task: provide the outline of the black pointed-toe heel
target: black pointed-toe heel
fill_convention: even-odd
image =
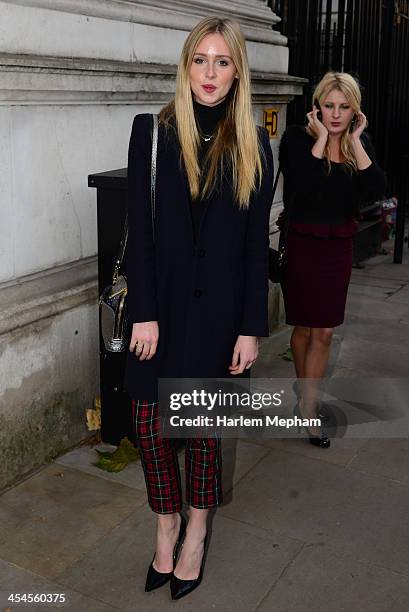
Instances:
[[[161,587],[167,583],[171,578],[173,571],[164,573],[162,572],[158,572],[153,566],[153,562],[155,558],[155,554],[148,569],[145,586],[145,592],[149,592]],[[178,539],[175,545],[173,557],[173,568],[175,567],[175,563],[179,552],[186,529],[186,521],[183,515],[180,513],[181,521],[179,532]]]
[[[316,446],[323,448],[328,448],[330,445],[330,440],[327,435],[323,432],[321,432],[320,436],[311,435],[311,434],[308,429],[309,428],[306,428],[309,438],[310,443]]]
[[[327,448],[330,447],[330,440],[323,430],[319,436],[315,435],[312,435],[308,428],[309,427],[304,427],[305,430],[308,436],[309,442],[313,445],[323,448]],[[301,419],[306,418],[302,416],[298,402],[294,409],[294,416],[298,416]],[[318,417],[320,418],[320,414],[318,413]]]
[[[197,579],[187,580],[183,580],[176,577],[173,572],[170,582],[171,596],[173,600],[179,599],[183,597],[191,592],[199,586],[202,580],[205,562],[208,546],[208,535],[207,533],[204,542],[204,546],[203,555],[201,563],[199,575]]]

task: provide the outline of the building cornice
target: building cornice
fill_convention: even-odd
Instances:
[[[165,0],[24,0],[9,0],[8,3],[23,6],[84,15],[91,17],[120,21],[131,22],[164,28],[188,31],[192,29],[199,19],[208,15],[226,16],[238,20],[247,39],[249,40],[286,46],[288,40],[278,32],[271,28],[280,22],[280,18],[271,11],[266,2],[257,0],[249,0],[245,2],[237,0],[220,0],[216,3],[212,0],[173,0],[171,3]]]
[[[22,55],[0,54],[0,105],[47,105],[70,104],[80,105],[101,104],[163,104],[171,98],[175,90],[176,65],[171,65],[74,58],[46,57]],[[254,101],[261,101],[275,95],[286,101],[300,93],[305,80],[280,73],[268,73],[252,71],[252,86]]]

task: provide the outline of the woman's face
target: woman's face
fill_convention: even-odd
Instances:
[[[341,135],[346,130],[348,130],[354,114],[354,111],[345,96],[341,91],[334,89],[327,96],[321,105],[322,118],[322,122],[327,129],[330,135]]]
[[[209,106],[214,106],[223,100],[227,95],[232,85],[237,74],[236,68],[231,58],[230,50],[223,36],[219,33],[213,33],[205,36],[196,48],[190,70],[190,81],[192,93],[194,98],[198,103]]]

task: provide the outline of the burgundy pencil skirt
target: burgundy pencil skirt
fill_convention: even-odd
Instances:
[[[287,237],[286,254],[286,264],[282,284],[286,315],[286,323],[290,325],[321,328],[338,326],[343,323],[348,288],[351,274],[353,253],[353,239],[350,235],[345,237],[330,235],[325,237],[305,234],[290,230]]]

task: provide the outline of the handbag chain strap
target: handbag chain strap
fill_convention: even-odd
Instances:
[[[156,179],[157,157],[158,135],[158,115],[154,114],[152,116],[153,123],[152,134],[152,141],[151,164],[151,205],[152,223],[152,227],[153,239],[155,233],[154,229],[155,211],[156,197],[155,199],[156,191]]]
[[[158,115],[152,113],[152,140],[151,163],[151,203],[152,225],[153,238],[154,236],[155,207],[156,201],[155,197],[156,193],[156,177],[157,157],[158,135]],[[115,263],[113,278],[113,283],[116,282],[122,265],[125,254],[128,236],[128,215],[126,213],[121,241],[120,244],[118,256]]]

